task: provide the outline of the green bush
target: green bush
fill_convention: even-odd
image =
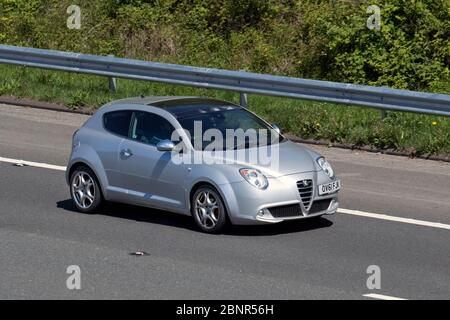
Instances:
[[[369,1],[362,2],[359,11],[363,12],[369,4],[378,4],[381,8],[381,30],[368,32],[363,15],[349,15],[343,18],[343,26],[333,23],[329,25],[329,43],[330,53],[334,60],[331,72],[334,80],[381,86],[388,86],[416,90],[442,88],[444,82],[448,83],[450,75],[450,18],[450,1],[422,0],[392,0],[384,4],[379,1]]]
[[[251,71],[410,89],[450,92],[450,0],[351,0],[347,1],[315,0],[84,0],[74,1],[82,8],[82,30],[70,30],[66,27],[67,7],[75,2],[71,0],[0,0],[0,41],[9,44],[74,51],[106,55],[111,54],[151,60],[232,69],[242,69]],[[374,4],[381,6],[381,31],[370,30],[365,26],[369,15],[366,11],[368,6]]]

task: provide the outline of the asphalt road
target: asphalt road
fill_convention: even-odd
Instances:
[[[221,235],[208,235],[197,232],[191,218],[160,211],[123,205],[109,205],[101,214],[89,215],[78,213],[70,202],[63,171],[28,166],[20,167],[0,161],[0,299],[84,299],[89,298],[162,299],[364,299],[364,294],[379,294],[408,299],[450,299],[450,229],[426,226],[341,213],[313,222],[301,221],[260,227],[236,227]],[[450,164],[446,163],[319,147],[313,147],[328,158],[344,182],[341,197],[342,208],[398,217],[450,224]],[[87,116],[0,105],[0,157],[65,166],[68,158],[72,133],[86,120]],[[68,290],[66,285],[68,265],[78,265],[81,270],[81,290]],[[381,269],[381,289],[369,290],[366,285],[367,267],[375,264]],[[146,251],[149,255],[137,257],[129,254],[136,251]]]

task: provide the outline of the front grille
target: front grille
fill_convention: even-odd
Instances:
[[[321,200],[317,200],[313,202],[309,211],[309,214],[314,214],[323,211],[327,210],[330,205],[331,199],[325,199]]]
[[[293,205],[287,205],[269,208],[270,213],[271,213],[274,218],[282,218],[299,216],[303,216],[301,209],[298,203]]]
[[[270,212],[274,218],[279,218],[296,217],[303,216],[301,208],[299,204],[294,204],[290,205],[287,205],[269,208]],[[321,200],[317,200],[313,202],[309,211],[307,215],[310,215],[321,212],[327,210],[330,204],[331,199],[325,199]]]
[[[301,180],[297,182],[297,187],[303,204],[306,210],[308,210],[311,203],[313,190],[313,181],[310,179],[304,179],[306,180]]]

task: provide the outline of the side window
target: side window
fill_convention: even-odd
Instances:
[[[115,111],[104,114],[103,119],[105,129],[113,133],[117,134],[121,136],[127,137],[129,133],[130,119],[131,121],[132,111],[128,110],[121,111]]]
[[[134,140],[151,145],[155,145],[162,140],[170,140],[173,132],[175,129],[167,120],[160,116],[152,113],[139,111],[135,111],[134,116],[132,121],[131,132],[131,138]]]

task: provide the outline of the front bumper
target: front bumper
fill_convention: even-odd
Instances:
[[[321,171],[288,175],[276,178],[269,178],[269,185],[267,189],[261,190],[255,188],[245,181],[233,183],[221,186],[223,196],[227,207],[230,219],[233,224],[242,225],[277,223],[283,221],[310,218],[320,216],[326,214],[332,214],[336,212],[339,205],[337,192],[322,196],[318,196],[318,185],[334,181]],[[309,203],[305,202],[300,195],[297,182],[307,180],[312,181],[311,191],[312,193]]]

